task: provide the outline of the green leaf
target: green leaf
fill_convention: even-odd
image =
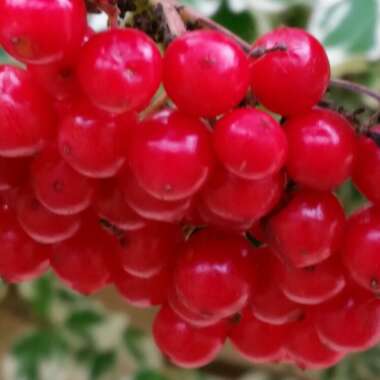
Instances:
[[[221,5],[216,14],[214,14],[213,19],[244,39],[248,41],[253,41],[257,36],[257,30],[254,17],[250,11],[246,10],[238,12],[233,12],[230,8],[226,0],[224,0]]]
[[[91,330],[105,319],[100,313],[90,309],[85,309],[83,310],[77,310],[72,313],[65,322],[65,326],[74,333],[81,336],[89,338]]]
[[[41,330],[25,336],[16,342],[12,349],[11,353],[17,364],[17,369],[18,377],[29,380],[38,380],[38,370],[39,366],[43,361],[55,356],[61,356],[68,352],[68,348],[67,343],[59,333],[53,330]]]
[[[33,283],[33,293],[30,301],[35,312],[39,317],[47,317],[50,310],[51,305],[55,295],[54,292],[52,281],[49,276],[44,276],[46,277],[42,277]]]
[[[106,351],[108,352],[104,352],[96,354],[93,359],[90,368],[90,376],[91,380],[96,380],[100,378],[106,373],[112,369],[115,365],[117,356],[115,351]]]
[[[143,369],[136,373],[135,377],[134,375],[134,380],[168,380],[167,377],[156,371],[148,369]]]
[[[325,45],[330,56],[340,61],[351,58],[354,55],[374,58],[374,55],[380,56],[380,48],[377,36],[379,25],[379,14],[380,0],[334,0],[330,1],[320,0],[316,0],[314,6],[314,10],[311,19],[309,30]]]
[[[144,333],[140,330],[136,328],[132,327],[128,327],[125,332],[124,336],[124,340],[126,345],[129,352],[136,360],[140,364],[145,362],[145,355],[143,349],[140,348],[141,342],[141,341],[144,337]]]

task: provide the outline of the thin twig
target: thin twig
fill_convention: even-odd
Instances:
[[[331,79],[330,82],[330,87],[335,87],[340,88],[356,93],[360,94],[365,95],[374,99],[378,102],[380,103],[380,94],[373,90],[363,85],[346,80],[342,79]]]
[[[156,98],[140,115],[142,119],[144,119],[163,109],[168,103],[169,99],[165,91],[162,91]]]

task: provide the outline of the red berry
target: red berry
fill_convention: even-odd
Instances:
[[[287,338],[287,333],[289,329],[288,325],[278,326],[271,325],[260,321],[254,317],[252,313],[247,309],[245,309],[242,314],[242,318],[237,325],[233,327],[229,336],[236,350],[246,359],[255,363],[274,361],[281,359],[283,357],[285,345]]]
[[[251,60],[252,84],[252,89],[259,102],[272,111],[285,116],[299,114],[314,106],[322,97],[326,90],[330,79],[330,68],[327,56],[321,44],[312,36],[303,30],[295,28],[283,27],[268,33],[257,40],[252,47],[252,53],[259,55]]]
[[[218,157],[226,168],[234,174],[240,177],[248,179],[259,179],[273,174],[279,171],[285,163],[287,155],[287,141],[286,136],[279,123],[268,114],[262,111],[249,108],[244,109],[238,109],[227,115],[216,124],[213,135],[214,146]]]
[[[159,50],[151,39],[144,33],[136,29],[112,29],[97,34],[90,38],[81,51],[78,66],[78,77],[83,90],[93,103],[98,107],[111,112],[120,113],[128,111],[140,110],[147,106],[158,88],[161,80],[161,58]]]
[[[354,161],[352,180],[354,184],[359,190],[363,194],[372,202],[380,205],[380,192],[379,188],[380,178],[380,147],[376,144],[374,140],[369,137],[363,136],[359,136],[357,143],[357,149]],[[371,128],[370,132],[376,134],[380,134],[380,125]]]
[[[96,110],[88,104],[79,104],[75,109],[72,114],[68,115],[61,123],[58,138],[58,147],[63,158],[76,170],[80,173],[89,177],[102,178],[114,176],[119,170],[125,162],[126,148],[126,138],[129,126],[126,123],[126,119],[121,120]],[[129,123],[132,124],[136,121],[131,113]]]
[[[249,86],[249,65],[248,60],[241,48],[232,40],[220,32],[207,30],[189,32],[176,39],[169,45],[164,58],[163,80],[166,91],[179,109],[191,115],[213,117],[228,111],[236,105],[244,98]]]
[[[149,278],[141,278],[133,276],[124,271],[119,270],[117,274],[113,276],[113,281],[120,295],[130,304],[139,308],[145,308],[160,305],[166,302],[169,287],[171,278],[171,271],[165,268],[155,275]]]
[[[32,165],[31,176],[32,174],[32,182],[37,199],[48,209],[56,214],[65,215],[70,215],[78,213],[84,210],[90,205],[94,191],[94,184],[92,180],[79,174],[66,163],[61,157],[55,146],[52,145],[45,148],[35,159]]]
[[[380,210],[373,206],[360,210],[351,216],[348,221],[345,232],[342,253],[343,260],[349,272],[355,281],[363,287],[376,293],[380,291]]]
[[[17,59],[25,63],[31,63],[38,64],[47,63],[59,60],[78,51],[82,42],[87,27],[86,18],[86,10],[83,0],[5,0],[0,2],[0,42],[7,52]]]
[[[267,227],[269,241],[274,250],[278,254],[287,262],[298,268],[308,267],[319,263],[336,253],[340,247],[344,229],[345,217],[342,207],[339,202],[333,194],[326,192],[318,192],[310,190],[301,190],[293,194],[288,204],[269,219]]]
[[[97,214],[115,226],[126,231],[131,231],[139,229],[145,226],[146,221],[135,212],[125,201],[123,192],[119,187],[117,181],[114,179],[107,179],[102,181],[98,187],[94,204]]]
[[[152,277],[162,270],[163,267],[167,265],[175,253],[183,239],[182,231],[180,226],[176,225],[161,223],[148,223],[146,226],[136,231],[131,231],[125,234],[121,240],[121,263],[125,271],[136,277],[147,278]]]
[[[76,234],[79,229],[81,220],[78,216],[66,216],[54,214],[43,206],[35,197],[30,189],[26,189],[18,196],[17,211],[17,216],[20,224],[24,230],[31,238],[40,243],[47,244],[52,244],[60,242],[70,238]]]
[[[153,325],[153,333],[155,341],[160,350],[169,357],[172,362],[179,366],[186,368],[195,368],[203,366],[209,363],[214,359],[221,349],[224,343],[227,333],[226,323],[223,321],[209,327],[199,328],[190,325],[186,322],[180,319],[169,307],[164,306],[157,315]]]
[[[96,228],[93,224],[95,221],[84,220],[82,228],[73,238],[54,245],[51,260],[51,265],[54,271],[61,280],[69,287],[83,294],[91,294],[101,289],[109,282],[110,275],[105,256],[115,254],[117,247],[112,244],[111,238],[104,234],[100,227]]]
[[[346,289],[342,294],[316,309],[316,326],[320,339],[329,347],[337,351],[347,352],[365,350],[380,342],[380,302],[365,291],[351,286]]]
[[[174,286],[178,296],[189,308],[206,316],[222,318],[230,316],[241,310],[247,302],[249,297],[248,270],[247,266],[248,262],[247,258],[251,250],[247,241],[242,237],[217,233],[212,231],[205,230],[197,233],[185,244],[176,266],[174,276]]]
[[[308,369],[312,370],[328,368],[334,365],[343,358],[344,354],[335,351],[331,349],[323,343],[320,340],[318,336],[311,317],[307,315],[304,319],[300,320],[292,325],[292,329],[289,332],[289,340],[287,346],[287,350],[290,357],[297,365],[303,369]]]
[[[0,210],[0,244],[1,248],[0,261],[0,277],[10,282],[20,282],[30,280],[38,277],[48,269],[50,251],[48,247],[40,245],[31,239],[21,228],[14,217],[7,212]]]
[[[276,271],[277,259],[269,248],[261,248],[254,251],[252,258],[253,262],[252,264],[255,269],[254,275],[251,279],[251,295],[250,306],[253,313],[256,318],[261,321],[273,325],[282,325],[297,320],[302,315],[303,309],[301,306],[289,300],[281,291],[278,285],[278,277]]]
[[[0,191],[3,191],[18,187],[20,185],[24,182],[28,175],[30,160],[25,158],[6,158],[0,157]]]
[[[292,117],[284,125],[288,140],[289,148],[287,167],[290,177],[300,184],[319,190],[329,190],[338,186],[350,177],[352,171],[353,161],[355,150],[355,135],[351,124],[343,117],[339,114],[331,110],[315,108],[309,112]]]
[[[199,120],[176,111],[165,110],[144,121],[134,132],[128,155],[131,170],[142,187],[153,196],[159,199],[172,201],[189,197],[199,190],[206,180],[211,167],[213,163],[213,159],[210,140],[211,137],[204,124]]]
[[[0,132],[1,136],[0,145],[0,155],[10,157],[15,157],[31,155],[37,152],[42,146],[46,139],[50,138],[54,130],[54,124],[55,120],[49,100],[43,92],[37,87],[30,77],[25,71],[18,68],[7,65],[0,65]],[[5,24],[9,25],[9,21]]]
[[[281,172],[258,180],[248,180],[240,178],[219,167],[214,170],[202,192],[202,200],[209,210],[224,219],[235,221],[252,223],[267,214],[278,202],[282,196],[285,180],[284,176]]]
[[[303,268],[295,268],[291,265],[283,264],[278,261],[278,275],[281,289],[287,298],[297,303],[309,305],[321,304],[332,298],[342,291],[345,285],[345,279],[342,268],[342,263],[334,257],[317,265]]]
[[[205,327],[213,325],[222,319],[215,316],[206,315],[201,312],[193,310],[185,304],[182,298],[178,296],[176,290],[172,287],[170,287],[168,295],[168,303],[173,311],[183,320],[193,326],[198,327]]]

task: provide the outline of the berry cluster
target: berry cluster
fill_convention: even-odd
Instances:
[[[375,297],[380,290],[380,208],[380,149],[368,135],[356,135],[349,121],[337,112],[317,106],[329,85],[330,69],[324,49],[316,39],[300,29],[280,28],[256,40],[249,55],[222,32],[204,30],[185,33],[170,44],[163,57],[153,40],[139,30],[113,28],[96,34],[87,26],[84,0],[5,0],[0,3],[0,43],[6,51],[25,66],[0,65],[0,274],[6,281],[17,282],[37,277],[50,267],[62,281],[77,291],[88,295],[112,283],[126,300],[137,307],[162,305],[152,328],[157,345],[174,363],[186,367],[199,367],[213,360],[228,337],[243,356],[254,362],[292,362],[304,368],[323,368],[333,365],[349,352],[366,349],[380,341],[380,301]],[[333,191],[351,177],[356,187],[373,203],[348,218]],[[172,102],[164,109],[142,118],[142,112],[151,102],[161,83]],[[371,134],[380,133],[380,127],[374,127]],[[261,107],[251,106],[253,98]],[[251,244],[254,236],[260,247]]]

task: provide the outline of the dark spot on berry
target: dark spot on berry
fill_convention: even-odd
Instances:
[[[311,273],[315,272],[316,268],[316,267],[317,266],[314,265],[304,268],[305,271]]]
[[[70,156],[72,153],[72,149],[71,145],[65,142],[64,144],[63,142],[62,150],[64,155],[66,156]]]
[[[64,67],[66,68],[62,68],[59,72],[59,75],[61,78],[66,80],[67,79],[71,78],[73,75],[73,71],[71,67]]]
[[[40,206],[38,200],[36,198],[32,198],[30,202],[30,208],[35,211],[39,209]]]
[[[64,187],[64,183],[60,180],[55,180],[52,185],[54,190],[54,191],[59,193],[63,191]]]
[[[229,320],[231,324],[236,325],[238,325],[240,322],[242,318],[242,315],[239,313],[237,313],[232,316],[231,316]]]
[[[128,240],[124,234],[123,236],[119,238],[119,242],[120,246],[124,249],[127,248],[128,244]]]

